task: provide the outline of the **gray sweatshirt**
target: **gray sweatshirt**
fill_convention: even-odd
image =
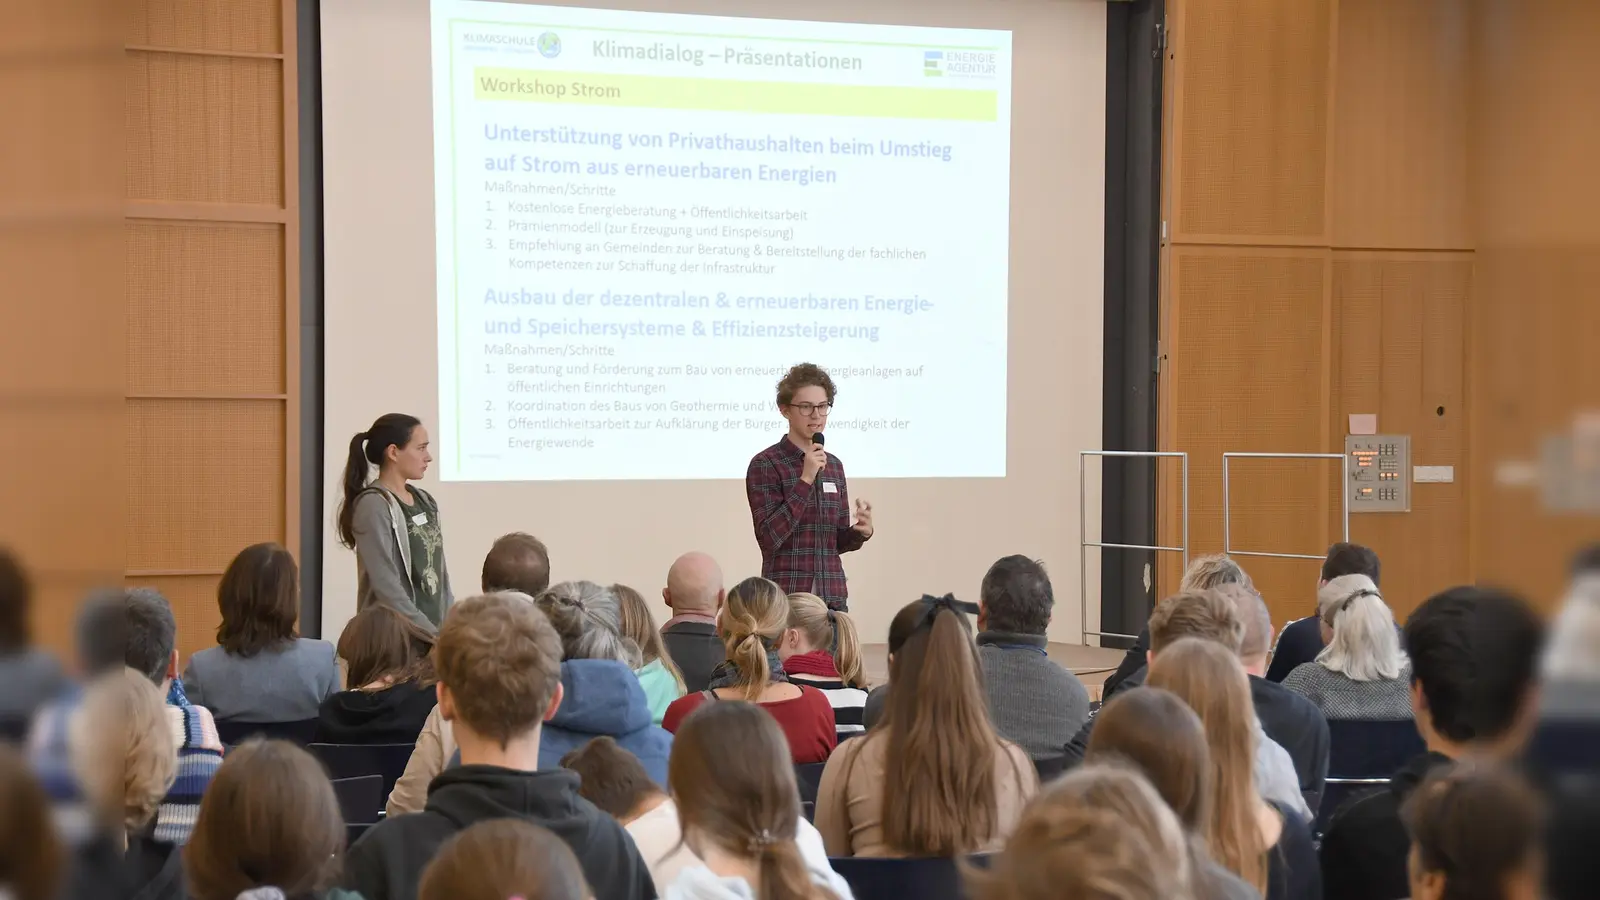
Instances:
[[[417,607],[412,579],[410,542],[403,511],[399,499],[381,486],[373,485],[358,495],[354,503],[353,524],[358,573],[358,610],[376,604],[388,606],[403,614],[430,634],[437,633],[437,625]],[[447,570],[440,554],[440,573],[443,583],[443,612],[454,602]],[[437,505],[431,496],[416,486],[411,487],[419,502],[437,518]]]

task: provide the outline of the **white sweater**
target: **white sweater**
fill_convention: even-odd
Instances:
[[[702,864],[695,863],[682,869],[674,880],[667,884],[662,894],[664,900],[755,900],[755,889],[743,878],[717,876]],[[840,900],[854,900],[848,883],[831,869],[820,833],[808,821],[800,819],[796,839],[802,857],[815,882],[832,890]],[[661,886],[663,882],[658,880],[656,885]]]

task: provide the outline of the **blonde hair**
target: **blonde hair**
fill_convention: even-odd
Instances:
[[[1217,554],[1199,557],[1191,562],[1183,575],[1178,589],[1180,593],[1208,590],[1224,584],[1236,584],[1254,590],[1252,579],[1239,564],[1226,555]]]
[[[1150,652],[1158,656],[1169,645],[1183,638],[1199,638],[1219,643],[1237,657],[1246,631],[1233,602],[1214,590],[1202,589],[1176,594],[1159,602],[1149,618]]]
[[[1332,641],[1315,657],[1318,663],[1355,681],[1397,680],[1408,663],[1408,658],[1401,647],[1399,634],[1391,612],[1374,582],[1366,575],[1352,574],[1335,578],[1320,587],[1318,593],[1319,618],[1333,631]]]
[[[125,666],[119,671],[111,671],[92,682],[68,724],[69,761],[91,805],[106,825],[126,831],[138,830],[151,820],[175,779],[177,766],[177,743],[167,718],[165,700],[160,690],[144,674]]]
[[[749,577],[740,582],[727,592],[719,627],[728,660],[738,671],[737,685],[746,700],[757,701],[762,696],[772,676],[768,661],[768,653],[788,626],[789,604],[787,596],[777,584],[762,577]]]
[[[1211,817],[1202,834],[1217,861],[1265,894],[1268,868],[1267,848],[1257,817],[1263,803],[1254,782],[1255,716],[1248,680],[1236,654],[1214,641],[1185,637],[1158,653],[1151,664],[1147,685],[1171,691],[1186,702],[1200,718],[1206,733],[1215,792]]]
[[[788,595],[790,607],[788,627],[799,630],[811,646],[827,650],[833,657],[842,682],[847,686],[865,690],[870,687],[865,677],[857,628],[847,612],[831,610],[822,599],[814,594],[801,592]]]
[[[1051,783],[1027,808],[1014,834],[987,871],[962,866],[974,900],[1188,900],[1193,875],[1189,842],[1174,813],[1140,773],[1121,765],[1091,764],[1075,770]]]
[[[614,584],[610,589],[620,602],[621,634],[635,644],[641,653],[640,669],[658,660],[676,683],[680,692],[686,690],[685,683],[681,671],[672,658],[664,642],[643,596],[636,590],[626,585]]]

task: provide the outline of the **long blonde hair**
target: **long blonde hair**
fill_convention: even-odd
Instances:
[[[751,577],[743,580],[728,591],[719,622],[727,660],[733,664],[739,676],[737,686],[746,700],[758,701],[767,687],[772,675],[768,661],[768,652],[776,643],[787,626],[789,615],[788,597],[776,583],[762,577]]]
[[[682,674],[669,653],[644,598],[637,590],[623,584],[615,584],[610,587],[620,604],[622,634],[637,645],[642,655],[640,669],[657,660],[672,677],[681,691],[686,689]]]
[[[847,686],[865,690],[870,687],[865,677],[857,628],[848,613],[830,609],[822,599],[814,594],[801,592],[788,595],[790,607],[788,627],[799,630],[811,646],[829,651],[833,658],[842,682]]]
[[[689,715],[674,736],[674,751],[669,762],[668,785],[675,799],[681,831],[690,850],[703,857],[707,841],[733,857],[756,862],[758,873],[753,889],[757,900],[839,900],[833,892],[813,881],[796,841],[802,811],[789,744],[774,719],[758,706],[736,701],[705,704]]]
[[[1255,714],[1248,681],[1237,656],[1216,642],[1195,638],[1182,638],[1159,652],[1151,663],[1147,685],[1174,692],[1194,710],[1205,727],[1215,792],[1210,820],[1202,832],[1214,859],[1265,894],[1268,869],[1267,846],[1257,817],[1263,802],[1254,783]]]
[[[1013,836],[987,872],[963,866],[970,892],[978,900],[1186,900],[1191,896],[1192,858],[1184,831],[1171,809],[1142,775],[1124,765],[1088,764],[1058,779],[1028,806]]]

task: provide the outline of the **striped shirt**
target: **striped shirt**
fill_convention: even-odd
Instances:
[[[814,687],[823,693],[834,712],[837,736],[841,739],[865,732],[863,715],[867,697],[867,690],[846,685],[838,672],[832,655],[822,649],[789,657],[784,663],[784,669],[791,682]]]

